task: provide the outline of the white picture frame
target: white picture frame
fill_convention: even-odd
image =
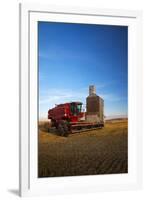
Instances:
[[[20,38],[19,57],[20,91],[19,96],[20,94],[20,124],[19,128],[20,136],[20,168],[19,172],[20,178],[19,186],[20,196],[48,195],[51,194],[62,194],[81,193],[102,191],[123,190],[139,189],[142,185],[142,103],[142,57],[141,59],[142,51],[142,15],[140,11],[112,10],[101,10],[97,8],[79,8],[44,5],[40,4],[20,4],[19,9],[20,13],[19,34]],[[38,76],[37,71],[37,22],[41,20],[46,21],[66,22],[83,23],[122,25],[128,26],[128,120],[129,118],[128,127],[128,174],[107,175],[67,177],[51,178],[44,178],[40,180],[37,176],[37,144],[38,140],[37,135],[37,108],[38,104],[37,99],[37,80]]]

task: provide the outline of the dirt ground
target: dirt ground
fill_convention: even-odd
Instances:
[[[128,121],[124,119],[125,120],[111,120],[105,123],[105,127],[101,129],[83,132],[81,133],[71,134],[67,137],[63,137],[59,136],[53,132],[47,132],[47,129],[45,128],[45,124],[41,123],[39,126],[39,133],[38,156],[38,177],[52,177],[67,176],[86,175],[107,174],[128,173]]]

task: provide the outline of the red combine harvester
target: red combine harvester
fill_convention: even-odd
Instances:
[[[100,128],[104,126],[104,121],[102,120],[98,117],[98,120],[87,120],[85,119],[87,114],[88,118],[91,116],[90,118],[93,118],[93,113],[91,113],[91,115],[86,112],[82,112],[82,103],[80,102],[72,102],[70,103],[66,103],[57,105],[53,108],[48,111],[48,118],[49,120],[50,118],[52,127],[56,127],[58,133],[62,136],[66,136],[70,133],[83,132],[81,131],[90,130],[96,129],[100,127]]]

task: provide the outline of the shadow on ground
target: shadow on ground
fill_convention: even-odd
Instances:
[[[17,189],[8,189],[8,192],[13,194],[14,195],[19,196],[19,190]]]

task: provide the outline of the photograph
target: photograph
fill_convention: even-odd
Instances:
[[[74,176],[122,174],[128,173],[128,26],[116,25],[56,22],[37,21],[38,39],[38,47],[37,51],[38,55],[38,121],[38,178]]]

